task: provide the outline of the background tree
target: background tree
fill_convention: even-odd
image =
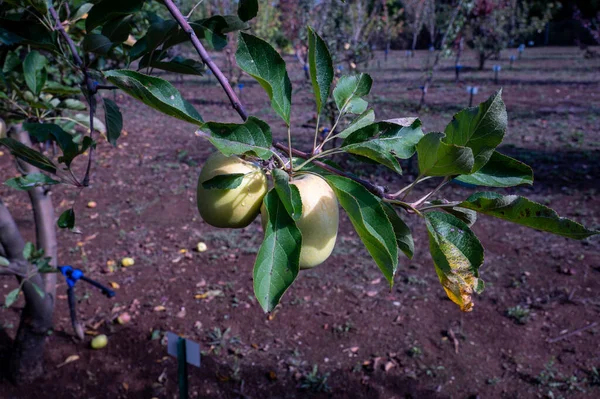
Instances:
[[[528,0],[476,0],[470,13],[467,18],[466,29],[467,44],[477,52],[480,70],[484,69],[486,61],[491,57],[497,55],[503,50],[511,46],[520,44],[533,34],[542,31],[560,5],[558,2],[540,2]]]

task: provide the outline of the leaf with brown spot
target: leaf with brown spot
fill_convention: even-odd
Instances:
[[[425,214],[430,244],[430,250],[439,279],[448,297],[464,311],[471,311],[473,307],[472,293],[480,293],[483,289],[483,281],[479,279],[478,269],[483,262],[484,256],[483,248],[475,235],[464,222],[452,215],[441,212],[430,212]]]

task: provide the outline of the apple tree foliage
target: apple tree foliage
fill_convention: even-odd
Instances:
[[[101,138],[117,145],[124,118],[116,103],[98,92],[119,89],[153,109],[183,121],[225,155],[237,155],[260,165],[273,178],[274,186],[263,200],[267,214],[264,240],[258,252],[254,272],[254,291],[263,310],[270,313],[299,275],[299,257],[303,238],[296,224],[303,206],[297,189],[289,183],[297,176],[308,173],[323,177],[335,193],[350,222],[391,287],[403,257],[413,258],[414,244],[410,229],[402,217],[418,217],[426,226],[434,269],[449,298],[467,312],[473,308],[473,294],[484,290],[479,270],[484,260],[484,249],[472,229],[478,214],[488,215],[541,231],[580,240],[599,233],[558,215],[554,210],[520,196],[498,194],[490,189],[533,184],[533,172],[528,166],[497,151],[507,130],[507,114],[500,90],[478,106],[458,112],[442,132],[424,133],[419,118],[377,119],[367,100],[374,80],[365,72],[336,77],[328,46],[315,30],[308,29],[308,61],[317,114],[321,115],[329,98],[334,100],[338,116],[325,137],[320,136],[317,122],[313,148],[306,152],[293,148],[293,90],[284,59],[269,43],[248,32],[248,22],[259,13],[257,0],[239,0],[237,15],[217,15],[201,20],[188,19],[191,32],[163,9],[166,4],[172,16],[184,18],[171,1],[116,0],[58,2],[34,1],[2,3],[0,14],[0,110],[13,124],[18,123],[39,143],[53,142],[61,151],[57,158],[4,136],[0,142],[18,158],[38,168],[41,172],[10,180],[5,183],[22,191],[38,185],[67,184],[86,187],[87,181],[76,176],[70,166],[76,158],[90,156]],[[224,49],[230,32],[238,32],[236,59],[240,68],[259,83],[268,95],[273,110],[287,125],[288,143],[275,143],[269,123],[240,111],[241,123],[209,121],[168,81],[149,74],[154,69],[179,74],[201,75],[206,70],[206,59],[186,58],[175,53],[176,46],[195,36],[212,51]],[[381,164],[400,177],[403,172],[399,161],[417,157],[419,173],[413,182],[394,192],[342,170],[329,157],[343,153],[365,162]],[[458,181],[485,189],[464,199],[446,200],[439,192],[450,181]],[[439,179],[438,186],[419,199],[407,200],[415,186],[428,179]],[[239,175],[223,176],[212,189],[236,188],[241,182]],[[70,209],[59,218],[58,228],[74,228],[76,214]],[[104,107],[105,120],[100,121],[94,116],[97,106]]]

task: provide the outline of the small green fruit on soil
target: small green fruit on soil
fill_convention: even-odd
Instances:
[[[227,157],[217,151],[209,157],[203,167],[199,178],[197,192],[197,203],[200,214],[204,221],[213,226],[224,228],[242,228],[250,224],[258,215],[262,201],[267,192],[267,178],[260,168],[235,156]],[[201,185],[215,176],[241,173],[246,175],[241,183],[236,189],[206,189]]]
[[[300,193],[302,204],[302,216],[296,223],[302,235],[302,245],[299,264],[301,269],[309,269],[321,264],[330,256],[334,248],[337,237],[339,218],[338,202],[334,192],[323,178],[315,175],[307,174],[294,179],[291,183],[297,187]],[[263,229],[266,225],[266,213],[263,206],[262,215]]]
[[[107,346],[108,340],[106,335],[102,334],[93,338],[91,342],[91,347],[94,349],[101,349]]]

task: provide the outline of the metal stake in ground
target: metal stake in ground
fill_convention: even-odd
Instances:
[[[516,60],[516,56],[515,55],[511,55],[510,58],[510,68],[512,71],[514,62]]]
[[[501,66],[499,65],[495,65],[493,66],[494,76],[494,80],[495,84],[499,84],[498,83],[499,72],[501,71]]]
[[[467,91],[470,95],[469,103],[469,107],[472,107],[474,96],[474,95],[478,93],[478,87],[467,86]]]
[[[172,332],[167,332],[168,350],[168,354],[177,358],[178,360],[178,377],[179,393],[180,399],[187,399],[189,390],[188,387],[188,370],[187,365],[188,363],[197,367],[200,367],[200,347],[198,343],[183,338]]]

